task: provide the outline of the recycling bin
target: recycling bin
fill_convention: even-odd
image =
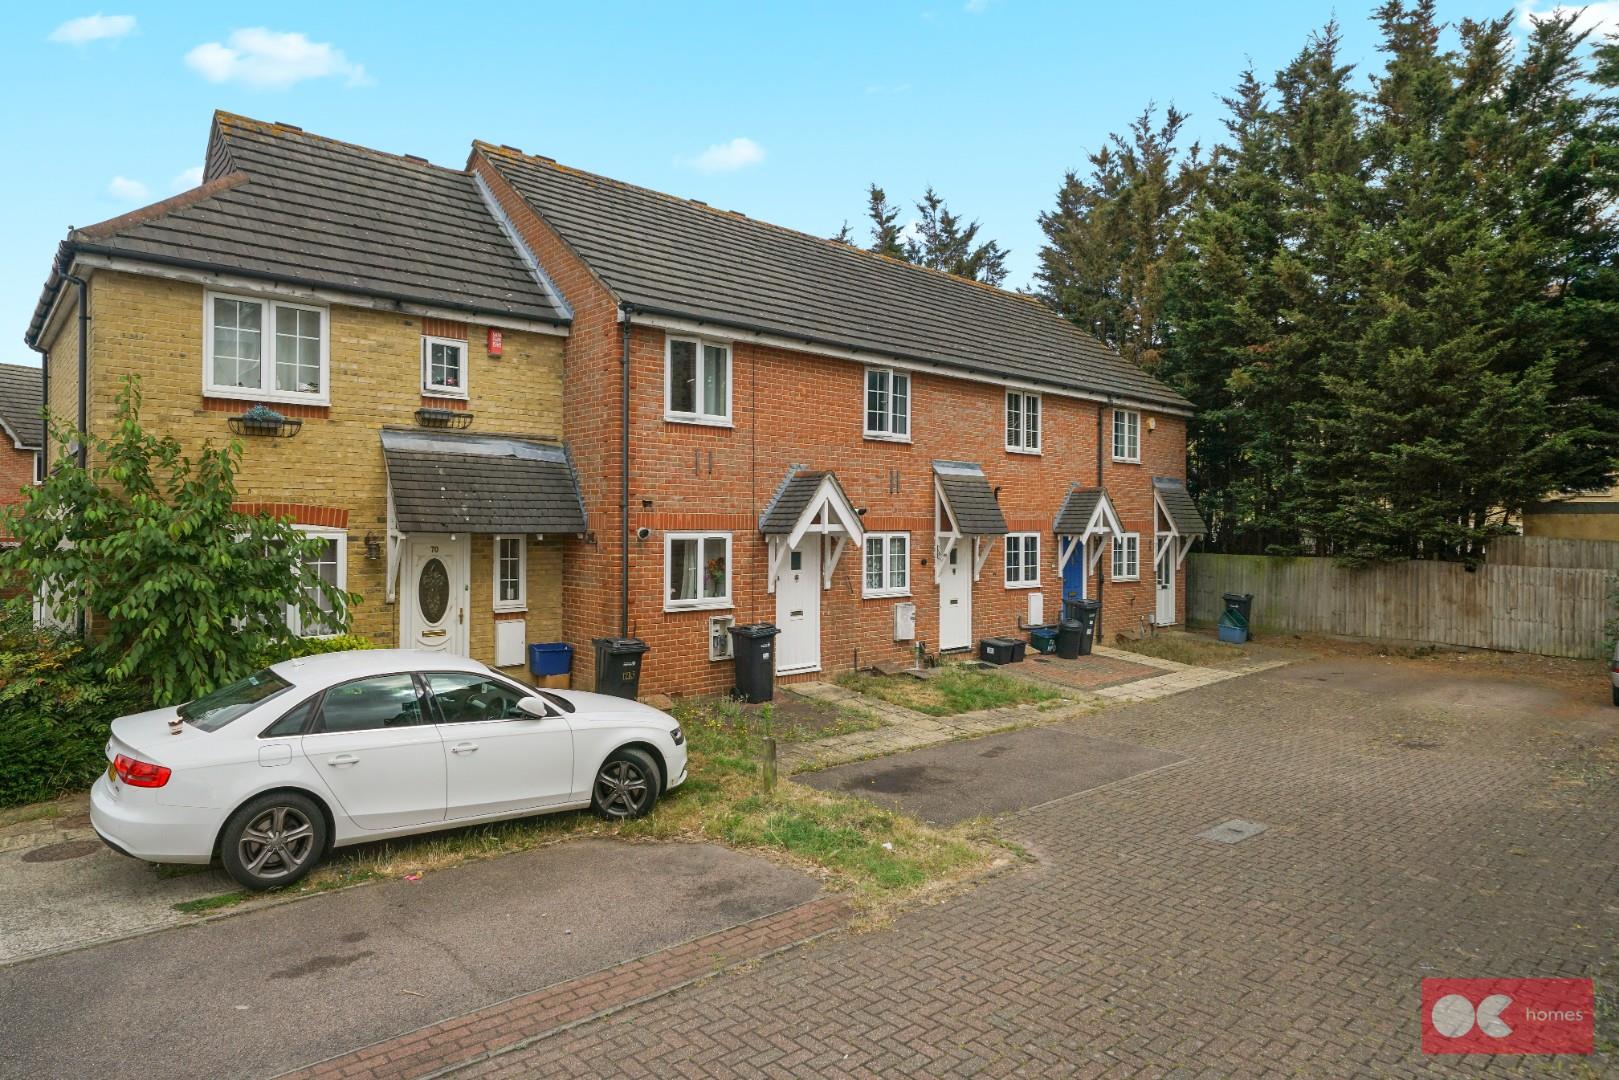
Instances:
[[[593,638],[595,657],[595,691],[602,694],[635,700],[638,696],[642,660],[649,647],[643,640],[631,637]]]
[[[736,683],[735,696],[750,704],[772,701],[773,696],[774,668],[774,648],[773,639],[781,630],[771,623],[753,623],[730,627],[733,644]]]
[[[1246,629],[1251,625],[1252,618],[1251,611],[1254,594],[1223,593],[1226,611],[1236,611],[1241,617],[1242,626]]]

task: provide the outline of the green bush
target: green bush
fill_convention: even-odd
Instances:
[[[139,680],[111,681],[75,640],[33,628],[30,613],[23,604],[0,605],[0,807],[36,801],[87,787],[106,764],[104,751],[111,719],[150,707],[149,688]]]
[[[276,649],[260,654],[258,667],[265,667],[284,660],[341,651],[373,649],[373,643],[362,635],[344,634],[331,637],[317,638],[297,638]]]

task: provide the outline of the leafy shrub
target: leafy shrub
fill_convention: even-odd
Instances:
[[[284,660],[341,651],[362,650],[374,648],[373,642],[363,636],[352,634],[344,634],[325,638],[296,638],[277,648],[261,654],[257,666],[262,668]]]
[[[87,787],[106,763],[104,751],[111,719],[150,707],[149,687],[141,680],[107,680],[100,667],[77,641],[34,628],[26,605],[0,605],[0,806],[31,802]]]

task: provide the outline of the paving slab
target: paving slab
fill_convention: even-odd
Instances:
[[[708,844],[635,844],[606,840],[579,840],[405,880],[347,890],[214,921],[0,968],[0,1015],[6,1019],[0,1077],[207,1078],[266,1077],[797,905],[820,895],[815,879],[755,857]]]
[[[798,777],[799,781],[819,789],[863,796],[934,823],[946,824],[1029,808],[1185,760],[1180,754],[1054,728],[1034,728],[959,741],[866,762],[840,766]]]

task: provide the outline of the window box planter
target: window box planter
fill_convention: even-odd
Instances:
[[[239,435],[287,438],[297,434],[304,422],[300,419],[287,417],[265,405],[255,405],[242,414],[228,418],[227,424],[230,432]]]
[[[468,411],[434,407],[423,407],[416,410],[415,415],[419,425],[426,428],[449,429],[460,430],[469,427],[473,422],[474,414]]]

